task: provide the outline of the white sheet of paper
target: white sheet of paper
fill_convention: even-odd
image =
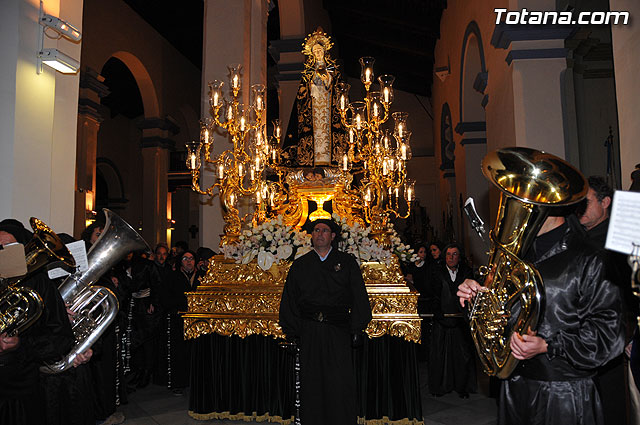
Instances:
[[[627,254],[631,254],[633,247],[633,243],[640,244],[640,193],[636,192],[622,191],[615,191],[613,201],[610,220],[605,247],[607,249]]]
[[[76,265],[81,273],[88,269],[88,261],[86,249],[84,241],[80,240],[80,241],[73,242],[66,245],[72,255],[75,259]],[[56,268],[48,272],[49,279],[53,279],[61,277],[68,276],[70,273],[61,268]]]

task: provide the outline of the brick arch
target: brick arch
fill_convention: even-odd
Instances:
[[[144,114],[145,118],[154,118],[160,116],[160,110],[158,100],[157,91],[150,75],[145,66],[139,58],[133,54],[126,51],[117,51],[110,56],[116,58],[125,64],[134,77],[138,86],[141,95],[144,108]]]

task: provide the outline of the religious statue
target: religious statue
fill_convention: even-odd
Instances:
[[[328,53],[333,44],[328,35],[319,28],[307,37],[303,45],[303,52],[306,56],[305,67],[292,112],[287,131],[283,144],[283,165],[292,167],[301,166],[307,167],[330,166],[339,166],[343,155],[348,149],[346,135],[335,100],[335,88],[340,78],[340,74],[335,63]]]

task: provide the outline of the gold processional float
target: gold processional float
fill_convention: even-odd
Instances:
[[[389,221],[393,217],[408,217],[415,184],[406,177],[406,163],[411,157],[409,142],[411,133],[407,128],[407,112],[390,112],[394,77],[387,75],[378,76],[379,91],[374,89],[373,57],[361,58],[361,79],[366,91],[365,100],[349,102],[349,85],[338,80],[337,68],[327,53],[333,42],[319,29],[307,37],[302,50],[307,57],[301,85],[318,80],[320,90],[310,90],[313,97],[310,107],[302,110],[299,120],[313,120],[313,137],[309,143],[283,149],[280,120],[274,120],[272,134],[267,135],[265,87],[259,83],[250,86],[250,106],[243,108],[241,65],[229,65],[230,90],[228,99],[224,99],[223,82],[216,80],[208,85],[212,118],[202,122],[200,141],[187,144],[187,167],[191,170],[193,190],[207,196],[219,195],[225,225],[220,246],[225,255],[218,255],[210,260],[207,273],[195,292],[188,293],[188,310],[184,315],[184,332],[187,339],[213,333],[245,337],[253,334],[283,338],[283,333],[278,323],[278,312],[284,282],[293,257],[310,250],[309,238],[300,229],[307,219],[332,218],[322,207],[330,201],[334,219],[341,224],[344,244],[341,248],[360,257],[361,267],[372,307],[373,319],[366,330],[370,338],[389,334],[416,343],[420,341],[420,319],[417,313],[418,292],[405,283],[397,256],[406,262],[412,259],[412,250],[400,242]],[[226,129],[231,146],[217,155],[213,153],[213,133]],[[204,190],[201,185],[203,170],[212,170],[216,181]],[[335,122],[323,126],[317,117],[328,116],[331,122],[332,111],[337,111]],[[344,137],[332,137],[329,127],[339,127]],[[322,157],[322,145],[331,152],[328,161]],[[317,203],[317,209],[309,214],[309,201]],[[239,208],[253,212],[241,217]]]

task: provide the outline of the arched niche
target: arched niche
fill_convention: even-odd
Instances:
[[[118,51],[113,54],[112,57],[117,58],[125,64],[134,77],[139,88],[143,103],[145,118],[150,118],[159,117],[160,115],[157,92],[150,75],[145,66],[138,57],[131,53],[126,51]]]

